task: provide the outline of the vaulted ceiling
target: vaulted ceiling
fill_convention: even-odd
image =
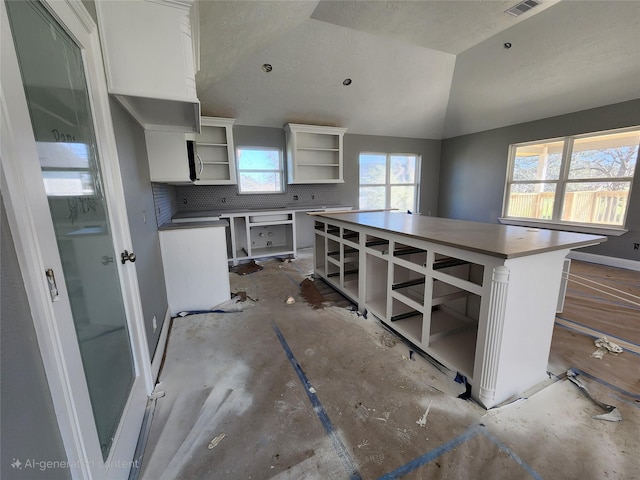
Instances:
[[[195,79],[203,115],[235,117],[240,125],[281,127],[288,122],[346,127],[350,133],[434,139],[441,139],[640,98],[640,1],[547,0],[517,18],[504,12],[519,1],[430,1],[309,1],[201,0],[198,5],[200,16],[200,50],[201,68]],[[273,70],[265,72],[262,64],[270,64]],[[342,84],[349,77],[351,85]]]

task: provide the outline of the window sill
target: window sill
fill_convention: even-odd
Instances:
[[[558,223],[554,223],[546,221],[531,219],[498,218],[498,220],[501,224],[519,226],[544,228],[549,229],[601,235],[614,236],[620,236],[628,232],[628,230],[620,227],[591,226],[585,225]]]

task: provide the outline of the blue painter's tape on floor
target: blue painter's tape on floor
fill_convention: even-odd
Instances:
[[[535,480],[542,480],[542,477],[520,458],[510,449],[487,431],[484,425],[477,425],[470,428],[462,434],[443,445],[419,457],[397,469],[379,478],[378,480],[391,480],[398,479],[429,463],[444,454],[452,450],[461,444],[480,434],[484,436],[497,446],[500,450],[507,454],[510,458],[520,466]]]
[[[494,443],[499,449],[505,453],[514,461],[526,471],[533,479],[538,480],[542,480],[542,476],[539,474],[519,457],[509,448],[486,430],[487,429],[483,429],[482,432],[483,435]]]
[[[636,400],[640,400],[640,395],[627,391],[621,388],[607,382],[603,380],[588,373],[576,368],[572,368],[575,372],[599,383],[602,385]]]
[[[308,397],[317,415],[329,437],[337,453],[341,460],[350,480],[361,480],[361,477],[354,462],[339,436],[317,396],[312,390],[312,385],[293,354],[286,340],[274,321],[272,321],[272,326],[286,354],[286,355],[304,387]]]
[[[459,436],[431,451],[415,459],[393,471],[386,474],[377,480],[392,480],[401,478],[401,477],[434,460],[443,454],[448,452],[480,433],[482,428],[480,425],[472,427]]]
[[[556,314],[556,318],[563,320],[590,330],[599,333],[608,338],[611,339],[622,341],[635,346],[640,346],[639,344],[633,342],[602,331],[570,319]],[[598,338],[597,336],[589,335],[584,332],[579,332],[585,335],[590,336],[593,338]],[[637,355],[639,354],[631,350],[625,349],[627,351],[633,354]],[[566,328],[569,329],[571,328],[565,325],[557,324]]]

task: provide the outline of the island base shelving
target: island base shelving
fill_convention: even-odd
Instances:
[[[571,249],[603,242],[605,237],[467,222],[388,212],[361,212],[316,215],[314,225],[315,243],[314,252],[315,274],[357,304],[359,310],[371,314],[437,361],[464,376],[471,387],[472,397],[485,407],[490,408],[516,396],[547,379],[547,364],[565,257]]]

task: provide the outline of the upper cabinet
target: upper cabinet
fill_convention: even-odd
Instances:
[[[286,133],[288,172],[288,184],[335,183],[343,183],[343,139],[346,129],[342,128],[294,124],[288,124],[284,127]]]
[[[192,136],[195,143],[193,154],[190,158],[191,166],[191,177],[195,184],[204,185],[229,184],[236,184],[235,152],[232,129],[235,119],[212,117],[201,117],[201,133]]]
[[[197,134],[162,130],[145,130],[145,136],[151,181],[162,183],[208,185],[235,184],[236,180],[234,141],[232,128],[236,119],[213,117],[201,117],[201,133]]]
[[[95,1],[109,93],[113,94],[145,129],[196,132],[200,130],[200,104],[196,94],[195,74],[198,63],[198,54],[197,5],[191,0],[139,0],[135,1]]]
[[[191,184],[190,172],[187,149],[187,143],[185,139],[185,133],[179,132],[145,130],[145,137],[150,175],[150,180],[153,182],[179,184]]]

